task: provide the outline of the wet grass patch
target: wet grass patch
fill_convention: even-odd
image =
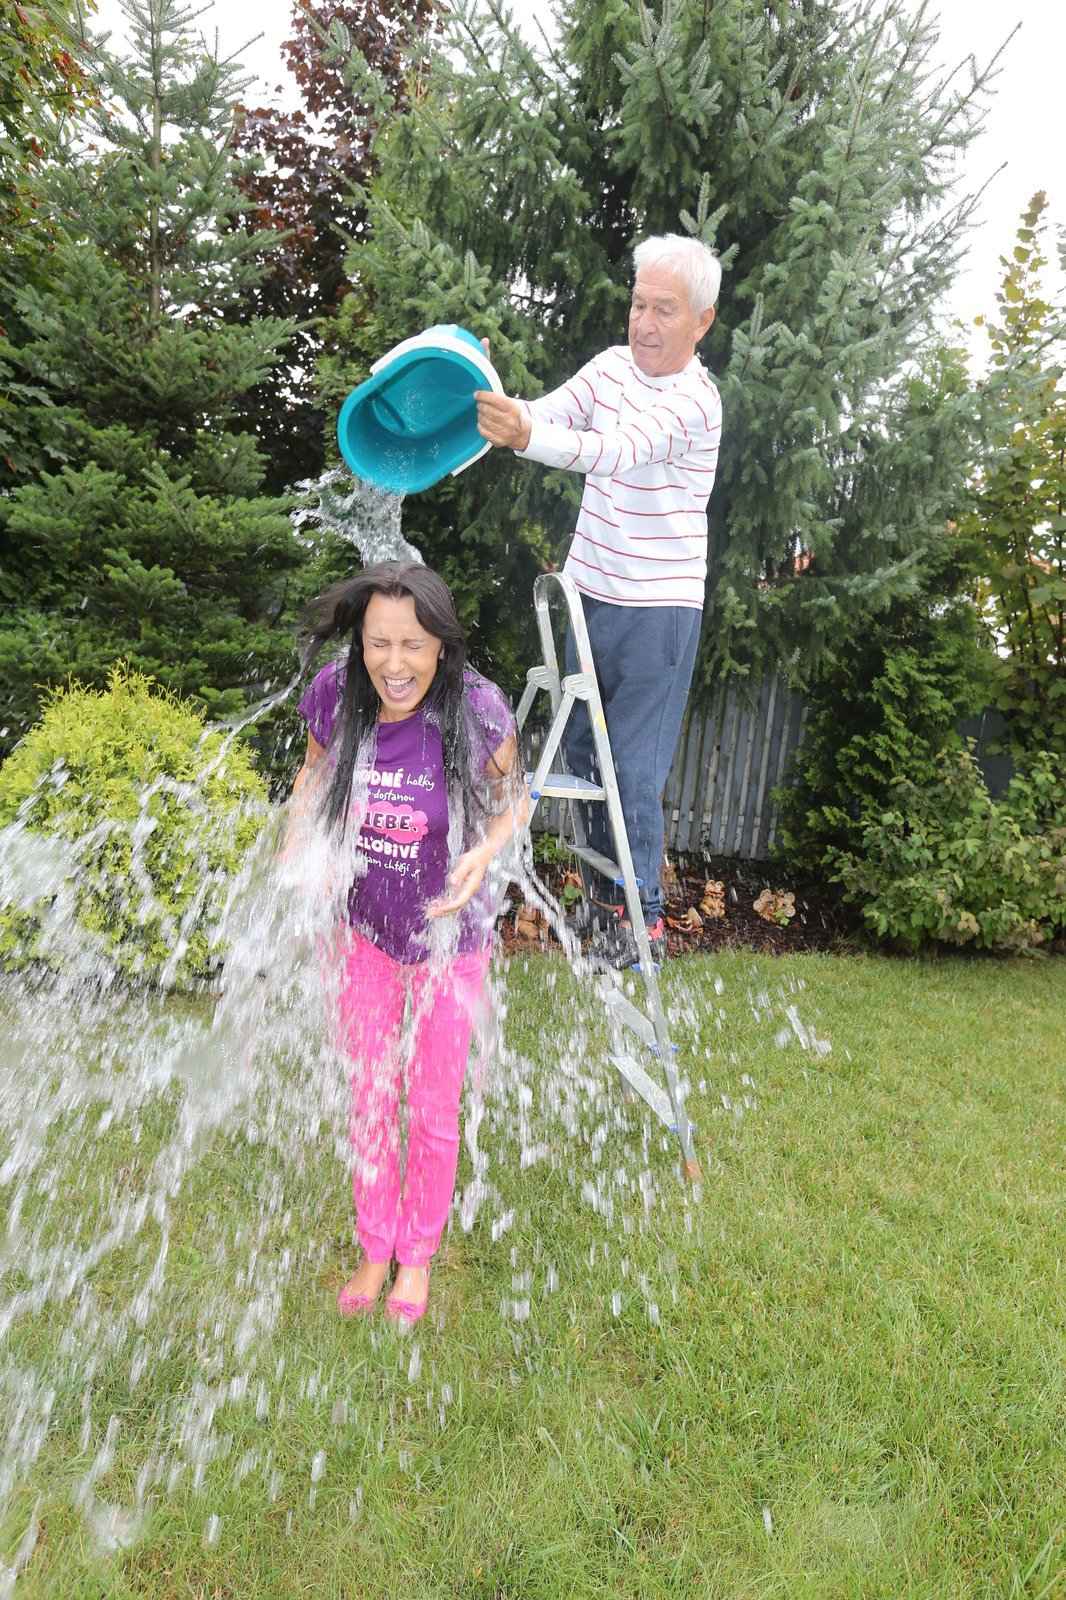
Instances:
[[[430,1315],[405,1339],[376,1318],[341,1322],[334,1298],[355,1261],[348,1185],[336,1128],[309,1115],[298,1161],[260,1106],[211,1141],[174,1199],[166,1262],[168,1327],[155,1327],[135,1382],[136,1327],[101,1356],[88,1388],[62,1380],[62,1306],[40,1313],[46,1363],[22,1323],[7,1359],[56,1377],[45,1445],[7,1507],[0,1560],[11,1561],[35,1509],[41,1532],[15,1587],[16,1596],[251,1597],[664,1597],[1044,1596],[1062,1594],[1066,1339],[1062,1266],[1065,964],[802,957],[783,963],[740,955],[676,961],[664,973],[664,996],[679,1028],[705,1182],[698,1196],[683,1184],[674,1142],[612,1083],[595,999],[557,959],[510,961],[501,1038],[485,1070],[485,1115],[461,1158],[456,1210],[434,1277]],[[164,1470],[142,1489],[140,1518],[123,1521],[154,1455]],[[105,1201],[94,1161],[84,1200],[99,1221]],[[121,1303],[124,1262],[116,1261],[109,1303]],[[111,1416],[117,1419],[111,1460],[100,1458]]]

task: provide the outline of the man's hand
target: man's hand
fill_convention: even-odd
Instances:
[[[477,406],[477,424],[479,433],[492,445],[517,450],[525,449],[530,440],[531,424],[519,401],[490,391],[476,391],[474,395]]]

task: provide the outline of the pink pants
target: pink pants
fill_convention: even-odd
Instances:
[[[454,1191],[459,1145],[459,1102],[476,1011],[483,992],[489,960],[488,949],[459,955],[446,962],[404,965],[385,954],[352,928],[340,941],[342,968],[339,997],[340,1045],[352,1059],[350,1132],[354,1156],[353,1187],[359,1240],[368,1260],[422,1266],[429,1262],[439,1245]],[[405,1065],[407,1085],[407,1144],[406,1169],[401,1193],[399,1100]],[[413,1001],[408,1029],[402,1028],[407,991]]]

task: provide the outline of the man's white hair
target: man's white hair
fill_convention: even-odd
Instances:
[[[645,239],[633,247],[634,277],[639,277],[643,270],[663,269],[681,278],[688,290],[691,310],[696,316],[715,304],[721,284],[721,264],[709,246],[692,237],[669,234]]]

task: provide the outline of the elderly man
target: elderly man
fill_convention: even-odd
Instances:
[[[695,661],[706,580],[706,507],[715,476],[721,425],[720,396],[694,351],[713,320],[722,271],[711,249],[694,239],[670,235],[643,240],[633,251],[635,274],[626,347],[612,347],[585,365],[569,382],[542,399],[526,402],[482,391],[477,396],[479,431],[492,445],[514,449],[521,458],[585,474],[585,488],[565,568],[582,596],[636,874],[642,879],[641,906],[656,959],[666,953],[659,882],[664,834],[661,794],[673,759]],[[635,938],[621,914],[616,886],[597,876],[576,932],[596,932],[595,950],[611,965],[624,968],[637,960]],[[573,773],[596,779],[591,731],[582,707],[573,714],[564,744]],[[610,858],[614,853],[602,805],[589,807],[588,842]],[[571,639],[567,640],[567,671],[578,671]]]

